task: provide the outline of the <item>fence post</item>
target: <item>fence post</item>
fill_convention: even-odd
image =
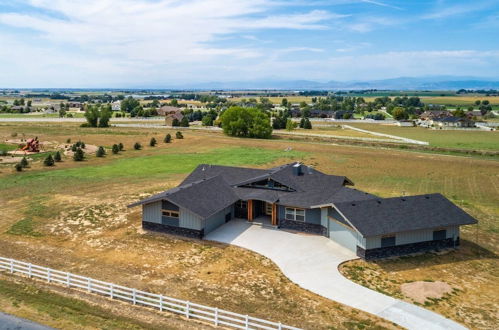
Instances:
[[[159,298],[160,311],[162,312],[163,310],[163,297],[161,294]]]
[[[47,269],[47,280],[50,284],[51,280],[51,269]]]
[[[87,288],[88,292],[91,292],[91,283],[90,278],[87,278]]]
[[[282,330],[282,325],[280,321],[278,324],[278,330]]]
[[[66,272],[66,284],[69,289],[70,286],[70,273],[68,272]]]
[[[14,265],[13,267],[14,261],[12,258],[10,261],[10,272],[13,273],[14,271],[13,269]]]
[[[249,329],[249,319],[248,315],[245,315],[245,329]]]
[[[218,308],[215,308],[215,313],[214,322],[215,326],[218,326]]]
[[[111,299],[114,299],[114,292],[113,288],[114,290],[114,286],[112,283],[110,286],[110,295]]]
[[[187,318],[191,317],[190,316],[190,303],[188,300],[186,303],[186,309],[185,313]]]
[[[31,262],[28,266],[28,277],[31,278],[32,276],[32,266]]]
[[[132,289],[132,295],[133,305],[137,304],[136,303],[136,289]]]

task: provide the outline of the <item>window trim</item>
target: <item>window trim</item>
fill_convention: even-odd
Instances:
[[[285,220],[302,222],[306,222],[306,210],[302,208],[289,207],[285,207]],[[298,219],[298,217],[303,217],[303,221],[302,219]],[[303,212],[303,214],[298,214],[298,212]],[[292,217],[288,218],[288,216],[289,215]]]
[[[162,216],[173,218],[179,218],[180,213],[179,211],[171,210],[162,209],[161,212],[162,212]]]

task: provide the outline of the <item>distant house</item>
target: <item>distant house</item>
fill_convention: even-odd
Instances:
[[[268,169],[258,169],[201,164],[177,187],[129,205],[129,207],[142,206],[142,225],[144,229],[201,239],[207,234],[235,218],[244,219],[251,223],[262,223],[273,227],[311,233],[324,236],[354,252],[361,258],[372,259],[459,246],[460,225],[475,224],[476,220],[440,194],[382,198],[353,188],[353,182],[346,177],[326,174],[299,163],[292,163]]]
[[[480,110],[474,110],[466,112],[466,117],[469,119],[478,118],[482,117],[482,114]]]
[[[159,116],[165,116],[165,124],[168,126],[172,126],[174,119],[176,119],[180,122],[183,118],[184,117],[182,113],[180,108],[169,106],[163,106],[157,110]]]
[[[114,102],[112,102],[111,107],[112,111],[121,111],[121,102],[122,101],[118,100]]]
[[[446,117],[444,118],[438,118],[433,120],[433,126],[437,128],[451,127],[462,128],[471,127],[475,127],[475,122],[465,117],[464,118],[458,117]]]
[[[83,108],[83,103],[75,101],[71,101],[73,102],[68,102],[68,107],[71,108],[77,108],[78,110],[82,110]]]
[[[451,112],[446,110],[440,110],[436,111],[425,111],[419,116],[420,120],[430,120],[438,118],[450,117],[453,116]]]

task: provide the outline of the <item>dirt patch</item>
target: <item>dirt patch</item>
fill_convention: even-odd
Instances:
[[[72,144],[63,144],[58,146],[59,147],[57,148],[64,149],[64,155],[69,156],[73,156],[74,152],[71,150]],[[88,154],[94,154],[98,150],[98,146],[94,145],[86,144],[84,149],[83,147],[82,149],[83,151]]]
[[[0,157],[0,164],[10,164],[19,163],[22,159],[22,157]]]
[[[424,304],[428,298],[438,299],[442,298],[446,294],[452,292],[452,287],[445,282],[439,281],[434,282],[420,281],[414,282],[401,284],[401,289],[403,294],[417,302]]]

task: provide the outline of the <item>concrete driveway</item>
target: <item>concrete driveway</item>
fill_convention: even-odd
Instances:
[[[345,261],[357,258],[354,253],[344,248],[325,237],[296,233],[249,224],[244,220],[237,219],[229,222],[207,235],[205,239],[236,245],[256,252],[274,261],[286,276],[301,287],[327,298],[376,315],[410,329],[467,329],[461,325],[429,310],[407,303],[379,293],[354,283],[341,275],[338,269],[339,264]]]

